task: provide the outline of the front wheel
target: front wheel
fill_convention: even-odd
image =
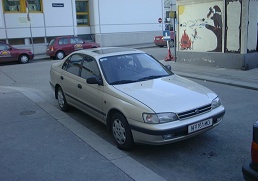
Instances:
[[[25,54],[23,54],[19,56],[19,61],[18,59],[19,63],[24,64],[28,62],[29,60],[29,56]]]
[[[111,124],[111,128],[114,139],[119,149],[126,150],[128,150],[132,148],[134,144],[133,138],[132,135],[131,130],[128,123],[126,119],[123,115],[119,113],[115,113],[112,117]]]
[[[68,103],[67,102],[63,91],[61,87],[58,87],[57,93],[57,97],[59,106],[60,107],[62,111],[68,111],[69,107]]]
[[[64,58],[65,56],[64,52],[62,51],[58,51],[56,54],[56,59],[60,60]]]

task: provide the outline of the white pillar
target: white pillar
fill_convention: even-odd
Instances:
[[[30,45],[30,38],[25,38],[24,41],[25,45]]]
[[[247,52],[248,35],[247,29],[248,23],[248,1],[242,1],[242,10],[241,27],[241,48],[240,53],[242,54],[246,54]]]

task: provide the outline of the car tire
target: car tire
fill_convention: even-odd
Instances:
[[[25,54],[21,54],[23,55],[20,55],[18,59],[19,63],[23,64],[28,63],[29,59],[29,56]]]
[[[67,102],[63,91],[61,87],[58,87],[57,94],[57,96],[58,104],[62,111],[66,111],[65,112],[69,110],[69,106]]]
[[[161,48],[165,47],[163,45],[159,45],[160,49]]]
[[[125,117],[120,113],[116,113],[112,116],[111,123],[111,129],[113,136],[114,139],[119,149],[126,150],[128,150],[132,148],[134,144],[133,138],[132,135],[131,130],[127,121]]]
[[[51,59],[54,60],[57,58],[54,56],[50,56]]]
[[[56,59],[60,60],[64,58],[65,56],[64,52],[63,51],[60,51],[56,52],[56,56],[55,54]]]

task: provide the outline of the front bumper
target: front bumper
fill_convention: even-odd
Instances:
[[[34,57],[34,54],[29,54],[29,58],[31,61]]]
[[[242,166],[242,171],[244,179],[247,181],[257,181],[258,179],[258,172],[252,169],[250,166],[251,163],[247,162]]]
[[[145,123],[136,125],[130,124],[133,136],[135,142],[140,143],[156,145],[166,144],[186,139],[196,135],[200,134],[209,130],[215,127],[221,122],[223,117],[225,113],[225,109],[222,105],[218,110],[214,111],[192,118],[180,121],[176,123],[170,122],[172,123],[170,123],[151,125]],[[212,125],[192,133],[188,133],[188,126],[199,122],[208,119],[212,119]],[[148,127],[146,129],[146,126],[150,126]]]

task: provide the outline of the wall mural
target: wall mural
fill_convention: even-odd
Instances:
[[[218,1],[214,2],[204,3],[199,4],[180,6],[178,6],[178,10],[179,18],[178,16],[179,24],[178,28],[179,32],[178,34],[179,38],[179,50],[188,51],[195,51],[204,52],[202,51],[221,52],[222,50],[222,41],[223,17],[222,13],[223,1]]]

